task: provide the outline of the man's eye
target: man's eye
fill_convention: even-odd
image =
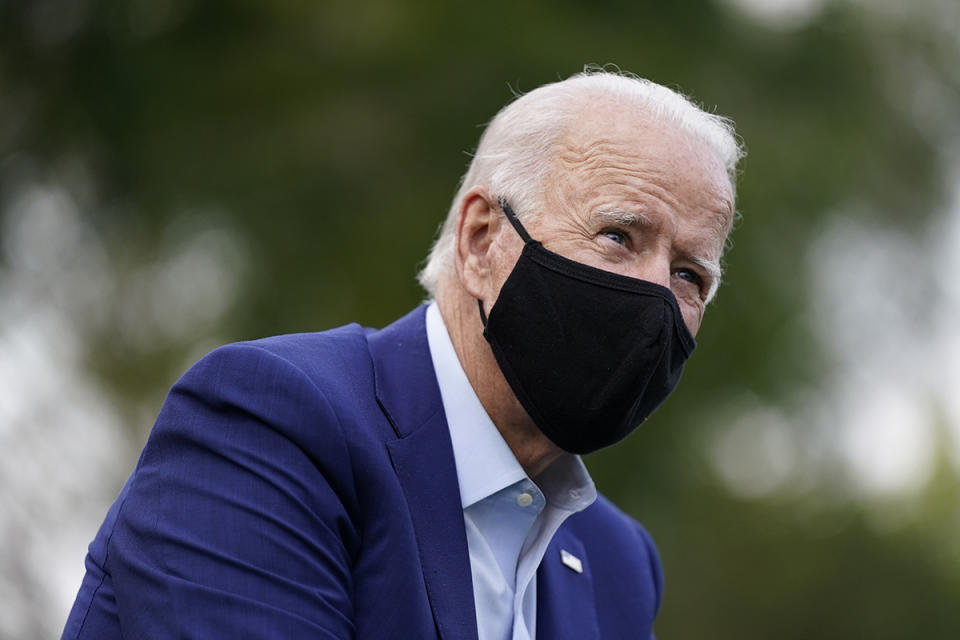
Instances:
[[[674,274],[681,279],[701,287],[703,283],[703,278],[696,272],[690,269],[679,269],[674,272]]]
[[[627,238],[626,234],[618,230],[614,229],[608,229],[601,232],[601,234],[615,242],[621,245],[625,245],[627,242]]]

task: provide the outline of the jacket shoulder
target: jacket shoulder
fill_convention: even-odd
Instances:
[[[598,495],[596,502],[581,513],[571,516],[568,521],[572,532],[583,541],[588,550],[594,572],[600,574],[594,584],[618,585],[631,584],[639,587],[639,591],[653,596],[653,613],[659,609],[663,587],[663,576],[660,558],[652,537],[643,525],[622,511],[603,495]]]
[[[227,344],[214,351],[243,351],[256,350],[268,353],[286,362],[311,377],[334,371],[342,375],[348,375],[368,369],[370,360],[366,337],[375,330],[353,323],[332,329],[316,332],[286,334]]]

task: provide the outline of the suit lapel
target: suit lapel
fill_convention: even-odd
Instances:
[[[370,335],[368,341],[375,371],[377,400],[394,429],[396,438],[387,442],[388,451],[406,498],[416,537],[427,593],[439,635],[444,640],[477,640],[477,630],[468,549],[452,445],[426,337],[425,307],[420,307],[383,330]]]
[[[596,640],[600,639],[592,576],[585,548],[579,539],[561,527],[548,547],[537,575],[537,637],[553,640]],[[565,551],[581,561],[582,574],[564,564],[561,551]]]

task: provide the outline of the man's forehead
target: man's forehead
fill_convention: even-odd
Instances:
[[[548,189],[566,189],[587,198],[606,189],[622,194],[634,191],[641,201],[645,196],[658,198],[668,205],[697,209],[710,219],[710,223],[725,235],[731,225],[734,215],[733,188],[722,160],[706,145],[695,140],[677,138],[669,133],[663,136],[652,135],[638,139],[618,139],[608,136],[598,136],[581,140],[569,139],[559,145],[554,160],[554,169],[548,183]]]
[[[681,224],[700,229],[694,235],[703,242],[696,250],[705,260],[719,260],[734,218],[733,189],[723,159],[707,142],[684,130],[677,123],[633,110],[599,108],[595,116],[585,113],[582,123],[565,131],[555,150],[554,169],[547,185],[548,199],[569,213],[588,214],[602,212],[631,224],[642,223],[646,215],[662,207],[686,213]]]
[[[635,108],[629,109],[621,105],[600,105],[593,109],[582,109],[579,115],[561,132],[556,149],[557,161],[569,170],[579,165],[585,168],[624,165],[643,163],[650,174],[675,175],[680,172],[706,173],[713,174],[718,186],[728,190],[726,208],[732,215],[732,191],[724,160],[718,150],[701,137],[672,119],[653,115],[642,109]]]

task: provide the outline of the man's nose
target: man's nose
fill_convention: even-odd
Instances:
[[[671,267],[669,257],[656,254],[641,256],[629,276],[657,284],[666,288],[670,288],[671,274]]]

